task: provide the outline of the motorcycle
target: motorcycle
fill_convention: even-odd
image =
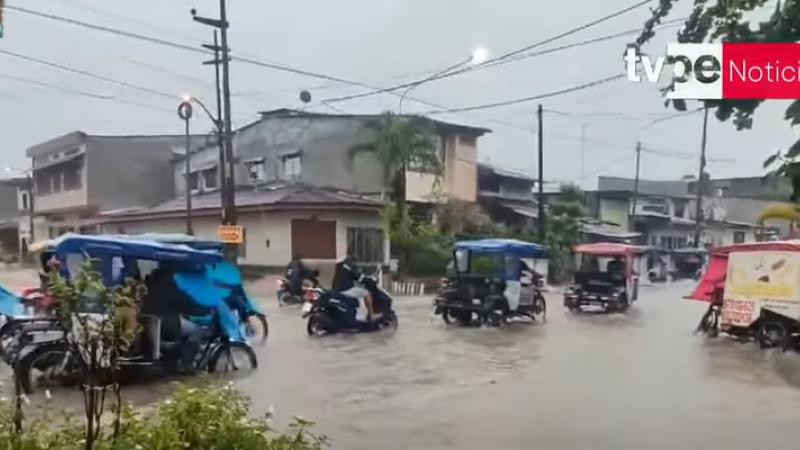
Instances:
[[[373,304],[377,317],[370,321],[357,320],[353,312],[353,298],[338,293],[317,288],[307,289],[304,296],[305,300],[302,311],[302,317],[307,319],[307,333],[311,336],[319,336],[341,332],[350,333],[372,332],[387,329],[395,330],[398,326],[398,318],[392,307],[392,299],[384,290],[378,287],[374,278],[363,276],[358,280],[370,294],[373,300]]]
[[[280,306],[291,305],[298,305],[303,303],[304,301],[303,295],[292,292],[291,285],[291,273],[287,272],[284,276],[278,279],[276,296]],[[319,271],[315,269],[308,271],[302,282],[304,290],[308,286],[316,288],[319,284],[318,279],[319,275]]]

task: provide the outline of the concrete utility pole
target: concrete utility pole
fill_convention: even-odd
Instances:
[[[702,207],[703,184],[706,162],[707,125],[708,117],[708,107],[705,105],[704,112],[701,146],[701,153],[698,178],[697,183],[695,223],[694,244],[696,248],[700,248],[700,239],[702,231],[703,210]]]
[[[224,164],[222,168],[227,192],[220,193],[224,199],[224,220],[228,226],[237,224],[235,201],[235,185],[234,169],[235,165],[233,153],[232,134],[232,117],[231,110],[229,57],[228,34],[229,23],[227,19],[227,7],[226,0],[220,0],[219,4],[220,12],[220,19],[214,19],[197,16],[196,10],[192,9],[193,20],[206,25],[216,28],[220,31],[220,47],[222,70],[222,106],[224,117]],[[237,245],[228,245],[227,252],[229,259],[235,260],[238,252]]]
[[[636,149],[635,175],[634,184],[634,194],[633,196],[631,210],[629,214],[629,230],[635,232],[635,220],[639,191],[640,169],[640,161],[642,149],[642,145],[641,142],[637,142]]]
[[[539,239],[543,240],[545,236],[545,224],[544,203],[543,182],[544,184],[543,171],[543,112],[542,105],[539,103],[537,112],[538,126],[538,207],[538,227]]]
[[[203,62],[204,65],[215,65],[215,71],[216,116],[215,123],[217,130],[217,139],[219,150],[220,197],[221,203],[221,224],[228,224],[227,220],[226,211],[228,192],[231,188],[228,183],[224,135],[225,137],[225,131],[222,113],[222,105],[220,79],[220,67],[222,63],[220,58],[221,48],[218,43],[218,31],[214,29],[214,34],[213,45],[204,44],[203,47],[213,51],[214,55],[213,60]]]

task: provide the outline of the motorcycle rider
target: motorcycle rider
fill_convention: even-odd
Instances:
[[[289,290],[292,295],[302,295],[302,283],[304,279],[308,278],[311,272],[309,270],[302,261],[302,256],[298,254],[299,255],[294,255],[292,259],[286,268],[285,274],[289,284]]]
[[[370,322],[377,318],[374,309],[372,296],[368,290],[355,284],[361,277],[362,273],[357,264],[357,261],[353,254],[351,249],[348,249],[346,257],[341,261],[336,264],[332,286],[332,290],[346,296],[357,300],[362,299],[367,310],[367,317]]]

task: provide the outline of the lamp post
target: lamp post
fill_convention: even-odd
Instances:
[[[191,145],[190,120],[192,116],[193,110],[191,98],[185,100],[179,104],[178,111],[178,115],[185,123],[185,181],[186,213],[186,233],[193,236],[191,185]]]
[[[398,114],[402,114],[403,102],[407,95],[414,89],[427,82],[432,81],[467,64],[472,64],[476,65],[481,64],[488,59],[489,53],[485,47],[479,47],[474,49],[469,57],[443,69],[436,72],[432,75],[421,80],[411,85],[404,91],[400,97],[398,107]]]
[[[223,137],[224,133],[224,124],[219,116],[215,116],[203,102],[196,97],[189,95],[183,95],[184,102],[195,103],[199,105],[211,122],[215,125],[217,136],[217,141],[219,149],[219,161],[220,181],[221,213],[222,224],[227,224],[225,213],[226,209],[225,204],[226,195],[229,188],[229,179],[226,175],[225,167],[226,162]],[[222,112],[218,108],[218,113]]]

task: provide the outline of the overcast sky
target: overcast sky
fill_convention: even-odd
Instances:
[[[231,49],[236,54],[384,87],[419,77],[407,75],[445,68],[467,57],[473,48],[484,45],[495,56],[539,41],[633,4],[634,0],[587,0],[567,2],[549,0],[231,0],[229,4]],[[102,134],[178,133],[183,129],[174,111],[182,93],[192,93],[213,105],[213,70],[200,64],[203,55],[121,37],[7,10],[5,14],[5,37],[0,40],[0,48],[176,95],[176,99],[140,92],[0,54],[0,131],[3,137],[2,166],[27,167],[25,148],[73,130]],[[635,144],[641,125],[675,111],[666,109],[655,85],[622,80],[543,100],[545,110],[561,112],[545,114],[545,179],[580,182],[582,172],[586,188],[595,186],[597,175],[633,176]],[[624,72],[622,56],[628,36],[468,73],[418,87],[410,96],[449,107],[461,107],[541,94]],[[10,4],[196,46],[211,39],[211,29],[191,21],[189,10],[195,6],[201,15],[217,16],[217,0],[6,0]],[[782,118],[786,102],[770,102],[758,110],[753,131],[736,132],[731,124],[710,120],[708,150],[712,162],[709,167],[713,177],[762,175],[761,161],[778,148],[787,148],[798,136]],[[232,83],[235,126],[257,119],[257,111],[283,107],[301,108],[298,91],[308,88],[314,97],[310,110],[334,113],[318,100],[360,92],[361,88],[233,62]],[[534,166],[536,102],[474,112],[434,116],[446,120],[490,128],[494,131],[479,142],[480,158],[506,168],[532,173]],[[699,154],[702,117],[701,113],[660,123],[640,131],[645,146],[661,151]],[[650,14],[646,6],[540,48],[544,49],[639,27]],[[690,159],[643,154],[642,177],[672,179],[697,172],[697,157]],[[397,96],[379,95],[334,105],[350,113],[369,113],[398,108]],[[646,51],[663,55],[666,43],[674,39],[675,28],[662,30]],[[428,111],[432,108],[409,100],[404,105],[405,112]],[[685,17],[692,2],[684,0],[670,18]],[[58,85],[60,89],[13,80],[9,76]],[[197,119],[194,128],[207,132],[211,123]],[[585,138],[581,155],[581,128]]]

